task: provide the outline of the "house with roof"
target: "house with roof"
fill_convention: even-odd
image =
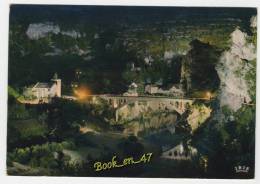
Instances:
[[[159,87],[156,85],[148,84],[150,85],[146,85],[145,88],[145,93],[152,94],[157,94],[158,92]]]
[[[25,89],[23,95],[24,95],[26,99],[33,99],[39,102],[41,101],[48,102],[45,100],[55,97],[61,97],[61,79],[58,79],[58,77],[56,73],[53,78],[52,78],[50,82],[38,82],[34,85],[32,87],[28,88]]]
[[[195,157],[196,157],[198,153],[197,149],[189,145],[184,145],[181,141],[181,143],[174,147],[169,149],[163,150],[163,152],[161,156],[161,158],[165,159],[180,160],[190,160]]]
[[[138,85],[136,83],[132,82],[128,87],[128,91],[124,93],[123,92],[123,96],[138,96],[138,92],[137,91]]]

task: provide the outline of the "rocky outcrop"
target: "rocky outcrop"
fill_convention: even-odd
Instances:
[[[61,31],[61,34],[64,35],[69,36],[73,38],[80,38],[81,36],[82,35],[78,32],[74,30],[70,30],[68,31]]]
[[[191,113],[189,115],[187,119],[188,123],[191,127],[192,132],[193,132],[208,119],[211,115],[212,109],[204,105],[193,105],[191,109]]]
[[[45,22],[47,23],[35,23],[29,24],[28,29],[27,27],[26,35],[27,35],[29,39],[34,40],[38,40],[38,39],[46,37],[49,34],[56,34],[56,35],[60,33],[60,34],[74,38],[80,38],[81,36],[82,35],[78,32],[74,30],[61,30],[61,28],[57,25],[54,24],[50,22]]]
[[[156,112],[158,113],[151,114],[148,116],[144,117],[142,116],[129,122],[123,126],[125,127],[124,132],[126,134],[131,134],[138,135],[138,133],[144,131],[149,130],[149,133],[155,132],[159,132],[166,129],[173,133],[175,132],[175,124],[177,120],[177,113],[171,112],[173,113],[160,112]]]
[[[37,40],[46,36],[50,33],[56,34],[60,33],[60,27],[51,23],[38,23],[34,24],[30,24],[27,29],[26,34],[27,35],[29,39],[33,40]]]
[[[219,80],[217,72],[215,69],[215,66],[218,61],[220,55],[220,51],[216,48],[210,44],[204,43],[199,40],[194,40],[189,44],[191,45],[191,49],[186,56],[183,57],[182,67],[181,72],[181,83],[184,89],[188,92],[198,90],[214,90],[218,89],[219,85]]]
[[[248,35],[237,28],[231,35],[231,46],[229,50],[223,53],[216,68],[219,77],[221,82],[220,89],[219,99],[221,107],[226,106],[230,108],[231,110],[236,111],[241,107],[243,103],[250,103],[251,99],[249,92],[248,82],[246,78],[247,73],[255,69],[253,65],[249,62],[256,58],[256,49],[253,43],[248,43]]]

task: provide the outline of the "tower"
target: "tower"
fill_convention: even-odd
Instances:
[[[58,79],[58,76],[56,72],[53,77],[54,78],[50,80],[52,81],[56,84],[55,95],[55,96],[60,97],[61,97],[61,79]]]

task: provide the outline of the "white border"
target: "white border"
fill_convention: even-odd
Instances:
[[[144,6],[184,6],[229,7],[260,7],[260,0],[160,0],[106,0],[34,0],[0,0],[0,66],[0,108],[1,106],[0,115],[0,182],[3,183],[32,183],[30,184],[40,183],[44,184],[49,183],[61,184],[70,183],[100,183],[104,184],[109,183],[118,183],[122,182],[127,183],[140,183],[144,184],[159,183],[183,183],[191,183],[189,182],[203,183],[260,183],[260,160],[258,155],[260,154],[259,141],[260,137],[259,133],[260,125],[258,125],[260,109],[257,107],[256,121],[256,168],[255,179],[251,180],[231,180],[209,179],[173,179],[143,178],[98,178],[76,177],[24,177],[6,176],[6,145],[7,99],[7,88],[8,54],[9,6],[11,4],[55,4],[57,5],[62,4],[85,5],[121,5]],[[257,63],[257,106],[259,108],[259,96],[260,68],[259,63]],[[258,11],[258,43],[257,41],[258,47],[257,58],[260,58],[259,55],[260,39],[259,30],[260,20]]]

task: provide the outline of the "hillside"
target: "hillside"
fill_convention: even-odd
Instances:
[[[148,80],[156,81],[162,79],[165,85],[172,83],[180,83],[180,64],[184,55],[188,54],[191,42],[196,39],[203,43],[211,45],[221,51],[228,49],[230,45],[229,39],[230,35],[237,27],[251,34],[248,23],[251,16],[255,13],[254,9],[243,9],[239,11],[231,9],[192,9],[188,11],[182,8],[174,10],[157,7],[146,9],[142,7],[114,7],[110,9],[98,7],[55,7],[42,6],[35,8],[31,6],[25,7],[12,5],[10,24],[9,83],[15,87],[25,86],[38,81],[48,81],[56,71],[63,80],[63,87],[65,92],[70,93],[70,85],[72,81],[86,84],[96,93],[123,93],[132,81],[141,82]],[[136,68],[140,67],[140,75],[129,71],[133,63]],[[79,79],[74,75],[77,68],[83,72]],[[37,11],[37,17],[32,15]],[[200,68],[198,62],[196,67]],[[99,16],[95,16],[98,12]]]

